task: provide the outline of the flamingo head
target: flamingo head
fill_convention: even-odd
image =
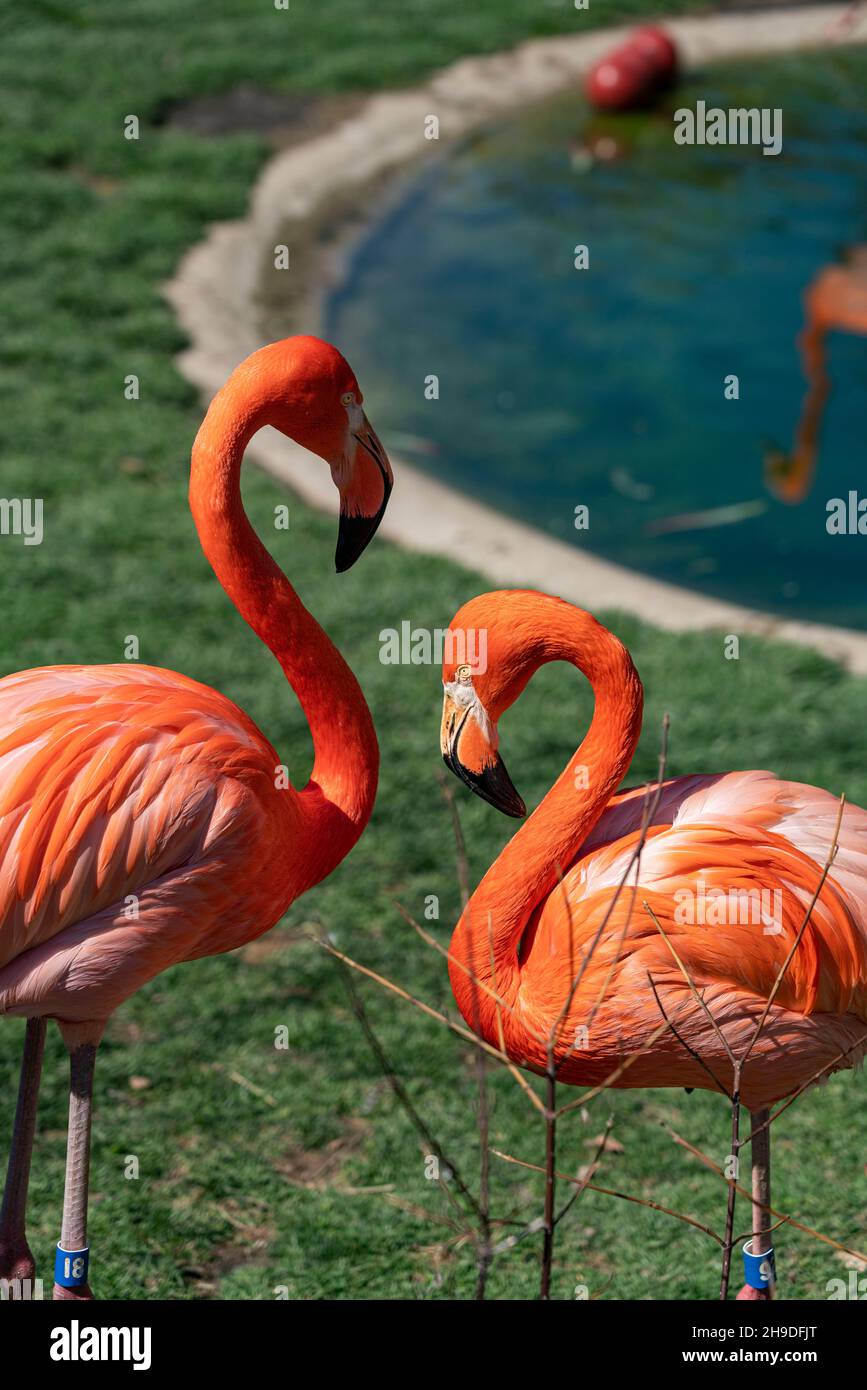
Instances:
[[[596,694],[605,691],[607,727],[618,729],[618,740],[632,752],[640,734],[643,703],[643,687],[629,653],[621,641],[588,612],[560,598],[532,590],[505,590],[482,595],[469,601],[456,614],[447,631],[443,657],[444,701],[441,728],[441,751],[446,765],[474,792],[509,816],[522,817],[527,813],[524,802],[513,785],[498,750],[498,720],[519,697],[534,673],[546,663],[564,661],[580,670]]]
[[[264,357],[267,421],[327,462],[340,495],[340,518],[335,563],[338,573],[349,569],[361,555],[375,533],[384,514],[393,485],[393,474],[388,456],[365,414],[361,389],[350,366],[336,348],[313,336],[297,336],[272,345],[248,360]]]
[[[443,709],[440,738],[442,755],[447,767],[476,794],[508,816],[523,818],[527,807],[512,782],[498,749],[498,718],[515,701],[543,657],[524,641],[529,631],[524,625],[528,615],[521,599],[537,599],[539,595],[510,591],[484,595],[470,601],[457,613],[448,630],[443,661]]]

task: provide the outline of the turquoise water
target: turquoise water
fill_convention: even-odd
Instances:
[[[829,536],[825,503],[854,489],[867,497],[867,337],[834,331],[826,342],[833,390],[825,412],[816,478],[807,497],[794,507],[775,500],[763,482],[763,452],[770,441],[790,450],[806,387],[794,340],[802,327],[802,292],[817,273],[867,238],[867,51],[714,68],[683,85],[663,111],[620,119],[592,117],[578,94],[529,110],[453,148],[436,145],[405,181],[400,197],[357,244],[345,281],[328,303],[326,333],[356,365],[383,439],[441,479],[574,544],[641,571],[739,602],[795,616],[867,628],[867,536]],[[782,107],[784,152],[774,159],[755,147],[680,147],[672,141],[672,110],[700,99],[714,106]],[[593,161],[585,151],[601,141],[618,145],[617,158]],[[573,269],[573,247],[590,246],[590,269]],[[740,400],[724,400],[724,377],[739,376]],[[439,400],[425,400],[424,381],[432,373],[439,377]],[[575,530],[575,507],[589,506],[590,530]],[[695,527],[688,515],[726,509]]]

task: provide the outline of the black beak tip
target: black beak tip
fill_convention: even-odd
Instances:
[[[492,800],[492,804],[504,814],[512,818],[523,819],[527,814],[526,804],[515,788],[511,786],[510,791],[500,791],[497,795],[496,800]]]
[[[352,567],[364,551],[375,533],[380,518],[359,517],[342,515],[340,519],[338,538],[335,554],[335,568],[337,573],[344,573]]]
[[[520,819],[526,816],[526,805],[514,785],[502,760],[498,757],[495,763],[488,766],[479,774],[473,774],[472,781],[474,790],[503,814],[513,818]]]
[[[335,568],[337,573],[342,573],[350,569],[359,558],[376,533],[384,515],[391,492],[391,484],[385,480],[384,497],[377,513],[372,516],[358,516],[348,515],[341,512],[340,516],[337,545],[335,553]]]
[[[527,814],[527,809],[524,801],[514,786],[501,759],[487,767],[480,773],[470,772],[464,768],[454,753],[443,753],[445,765],[454,773],[477,795],[502,813],[516,819],[523,819]]]

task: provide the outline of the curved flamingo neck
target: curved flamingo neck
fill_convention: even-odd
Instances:
[[[498,1034],[496,1007],[491,997],[475,987],[468,971],[508,1002],[513,1003],[520,983],[518,946],[534,909],[547,899],[567,871],[628,770],[640,734],[643,703],[643,687],[625,646],[588,614],[559,603],[556,608],[546,606],[539,623],[545,627],[544,652],[520,678],[521,683],[543,663],[563,659],[578,667],[591,682],[596,702],[592,722],[578,750],[546,796],[489,869],[470,900],[452,938],[451,952],[466,968],[450,963],[451,982],[459,1006],[469,1024],[496,1042]]]
[[[240,498],[240,472],[245,448],[256,430],[268,422],[268,403],[234,384],[233,377],[213,400],[193,446],[189,501],[202,548],[219,582],[244,620],[272,652],[301,703],[313,739],[314,763],[309,782],[296,796],[305,844],[293,859],[300,867],[301,880],[289,886],[287,902],[326,876],[352,848],[368,821],[374,801],[378,774],[378,747],[372,720],[360,687],[346,662],[304,605],[251,526]]]

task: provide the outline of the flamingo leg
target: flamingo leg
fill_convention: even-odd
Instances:
[[[62,1254],[58,1266],[66,1265],[66,1273],[74,1278],[83,1266],[85,1281],[67,1286],[55,1281],[53,1296],[54,1301],[93,1299],[93,1295],[86,1280],[86,1257],[81,1254],[87,1250],[87,1219],[93,1083],[98,1042],[75,1042],[70,1048],[70,1092],[67,1155],[60,1250]]]
[[[35,1262],[25,1235],[26,1207],[43,1057],[46,1026],[44,1018],[32,1017],[27,1020],[16,1109],[0,1218],[0,1280],[5,1281],[5,1292],[9,1298],[32,1296]]]
[[[772,1249],[772,1241],[770,1233],[771,1219],[769,1208],[771,1201],[769,1110],[765,1109],[751,1112],[752,1210],[752,1252],[758,1256]],[[765,1289],[757,1289],[745,1284],[737,1296],[738,1301],[769,1301],[773,1295],[773,1282]]]

